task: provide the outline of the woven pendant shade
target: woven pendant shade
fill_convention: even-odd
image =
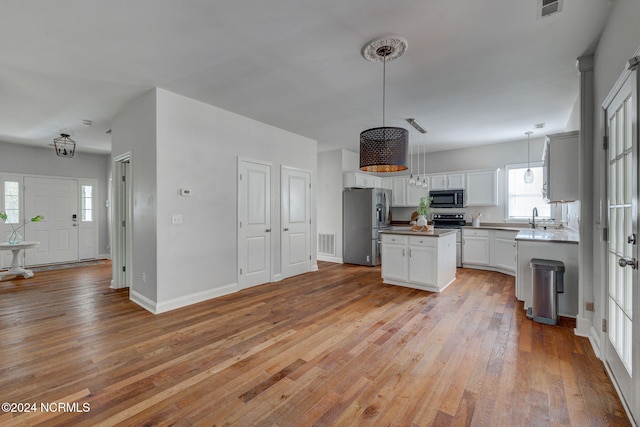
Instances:
[[[408,132],[405,128],[391,127],[379,127],[363,131],[360,135],[360,170],[371,172],[393,172],[402,171],[408,169],[407,163],[408,145]]]

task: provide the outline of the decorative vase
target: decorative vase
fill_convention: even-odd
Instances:
[[[23,236],[21,235],[16,231],[12,231],[8,236],[6,241],[10,244],[18,244],[22,242],[23,240]]]
[[[416,220],[416,224],[420,227],[426,227],[428,223],[428,221],[425,215],[419,215]]]

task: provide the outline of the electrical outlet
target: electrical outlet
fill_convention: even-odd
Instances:
[[[182,224],[183,220],[183,218],[181,214],[173,214],[172,217],[172,224]]]

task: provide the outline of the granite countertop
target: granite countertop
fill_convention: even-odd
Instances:
[[[526,229],[519,232],[516,237],[516,241],[550,242],[567,243],[579,243],[579,234],[572,230],[567,229],[553,230]]]
[[[439,237],[456,233],[456,229],[435,229],[432,231],[412,231],[411,226],[395,226],[388,229],[380,230],[380,234],[389,234],[410,235],[430,237]]]

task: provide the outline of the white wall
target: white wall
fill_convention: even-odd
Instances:
[[[95,154],[76,151],[74,158],[65,158],[57,157],[52,147],[42,147],[30,146],[0,142],[0,173],[10,173],[43,176],[49,176],[71,178],[85,178],[98,180],[97,204],[98,208],[98,253],[102,255],[108,255],[110,242],[108,232],[108,210],[105,203],[109,196],[108,189],[108,183],[110,171],[110,156],[106,154]],[[76,142],[81,145],[81,140]]]
[[[147,285],[151,282],[156,290],[155,311],[164,311],[237,290],[237,157],[267,162],[272,165],[272,230],[280,230],[280,166],[288,166],[311,171],[312,181],[312,265],[316,265],[316,223],[315,185],[317,174],[317,147],[314,141],[201,102],[157,88],[130,109],[141,121],[139,126],[131,127],[131,123],[120,122],[125,128],[113,127],[123,145],[119,145],[119,152],[133,150],[134,174],[146,173],[144,188],[140,188],[137,178],[133,183],[137,199],[146,193],[145,205],[155,227],[139,232],[137,223],[145,217],[134,216],[134,234],[134,246],[149,245],[151,250],[144,257],[154,257],[153,263],[134,258],[133,282],[136,289],[140,285],[142,272],[146,274]],[[274,281],[281,275],[280,232],[272,234],[272,269]],[[137,152],[148,149],[150,161],[139,169]],[[171,225],[172,214],[182,214],[183,225]],[[190,197],[179,197],[179,188],[190,188],[194,194]],[[154,126],[153,133],[147,126]]]
[[[606,302],[606,243],[602,242],[602,228],[607,226],[601,219],[603,213],[600,207],[606,207],[605,179],[604,174],[604,154],[600,142],[604,134],[604,118],[601,106],[604,100],[625,68],[626,63],[636,52],[640,47],[640,27],[637,23],[640,16],[640,0],[616,0],[596,50],[594,71],[595,85],[595,103],[594,108],[596,120],[594,124],[595,149],[594,154],[595,173],[594,203],[593,207],[594,213],[593,236],[594,247],[593,258],[593,292],[595,300],[594,326],[593,330],[597,342],[601,342],[603,335],[600,330],[601,319],[605,317],[604,306]]]
[[[156,130],[156,92],[151,90],[125,107],[117,114],[112,127],[112,154],[114,158],[129,152],[131,156],[129,175],[131,181],[133,202],[132,211],[133,215],[132,224],[128,229],[132,236],[133,243],[132,254],[132,265],[127,266],[132,276],[130,298],[139,303],[146,302],[145,308],[157,303],[157,231],[156,211],[157,207]],[[146,282],[141,280],[142,271],[147,274]]]
[[[319,257],[323,260],[337,262],[342,262],[342,246],[343,242],[342,213],[343,176],[344,172],[357,170],[359,166],[359,154],[346,150],[341,149],[324,152],[318,154],[318,174],[319,178],[318,187],[319,188],[317,201],[318,205],[318,233],[336,234],[336,257],[324,256]]]

